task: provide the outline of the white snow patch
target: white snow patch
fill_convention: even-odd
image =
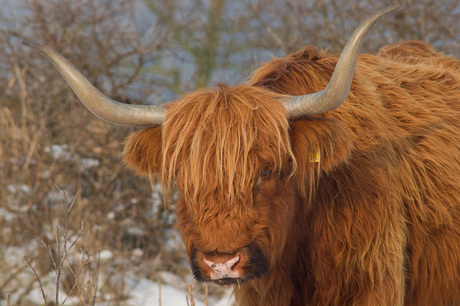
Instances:
[[[83,169],[88,169],[94,167],[96,167],[100,165],[100,161],[96,159],[90,158],[83,158],[81,161],[81,165]]]
[[[68,150],[68,145],[66,144],[62,144],[64,145],[53,145],[45,148],[45,152],[50,153],[55,159],[70,160],[71,160],[71,155],[69,151]]]
[[[11,184],[7,186],[7,191],[13,194],[20,193],[26,194],[30,193],[30,187],[26,185],[22,184],[16,185]]]
[[[184,245],[182,241],[181,236],[179,232],[175,230],[172,230],[168,232],[168,238],[164,243],[164,249],[170,252],[176,252],[181,251],[184,249]]]
[[[113,258],[113,254],[112,251],[108,250],[105,250],[101,251],[99,255],[99,259],[102,261],[108,260]]]
[[[144,230],[139,227],[135,226],[130,226],[132,227],[128,227],[126,231],[127,231],[128,234],[135,236],[141,237],[145,235]]]
[[[128,302],[129,305],[144,306],[154,306],[159,305],[160,296],[158,283],[145,279],[137,281],[127,276],[126,282],[130,288],[131,297]],[[186,297],[187,293],[170,286],[161,284],[161,306],[187,306]],[[197,300],[194,296],[195,305],[198,306],[204,305],[204,302]]]
[[[135,248],[132,252],[132,256],[135,258],[140,258],[142,257],[144,253],[143,250],[139,248]]]
[[[146,279],[136,280],[126,276],[126,282],[130,289],[131,298],[128,301],[128,305],[151,306],[159,305],[160,294],[158,282]],[[160,272],[161,286],[161,306],[187,306],[187,302],[186,298],[188,294],[187,289],[182,290],[174,287],[174,285],[183,284],[179,277],[169,272]],[[234,305],[234,298],[231,287],[229,287],[224,296],[220,300],[216,300],[211,297],[209,297],[208,305],[219,306],[230,306]],[[193,298],[196,306],[204,305],[204,302],[193,295]],[[166,282],[170,284],[165,284]]]
[[[11,221],[15,219],[16,218],[16,214],[11,213],[1,207],[0,208],[0,219],[3,219],[5,221]]]
[[[48,303],[53,303],[56,298],[56,288],[55,277],[54,273],[51,273],[45,277],[42,282],[43,290],[47,299]],[[34,288],[27,294],[26,299],[30,304],[43,305],[44,303],[42,292],[39,286],[34,286]],[[81,300],[77,297],[73,297],[67,296],[64,292],[60,291],[58,297],[60,303],[64,303],[64,305],[79,305]]]

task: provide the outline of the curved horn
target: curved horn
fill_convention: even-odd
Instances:
[[[30,42],[23,41],[23,44],[34,48],[47,58],[57,69],[67,82],[84,105],[94,114],[98,117],[111,123],[124,125],[149,126],[161,125],[165,119],[166,110],[161,106],[131,105],[114,101],[103,94],[90,83],[71,63],[60,54],[52,49],[46,46]]]
[[[307,95],[287,97],[281,100],[288,111],[290,117],[293,118],[308,115],[318,114],[333,110],[339,107],[344,102],[348,95],[351,85],[353,77],[355,65],[358,57],[359,51],[363,43],[364,39],[372,27],[383,15],[400,7],[399,5],[386,8],[377,12],[366,19],[353,33],[344,48],[331,78],[326,88],[319,92]]]

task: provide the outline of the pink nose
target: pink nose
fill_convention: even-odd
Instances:
[[[237,255],[229,259],[227,254],[227,256],[214,256],[209,260],[205,258],[204,259],[205,264],[211,269],[210,275],[211,279],[236,278],[240,277],[240,273],[237,267],[240,261],[240,255]]]

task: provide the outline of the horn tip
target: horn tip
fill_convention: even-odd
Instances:
[[[32,46],[35,44],[33,42],[27,41],[22,41],[22,44],[28,46]]]
[[[22,41],[22,44],[29,47],[36,49],[38,49],[43,46],[43,45],[36,43],[28,41]]]
[[[401,8],[403,6],[400,4],[396,4],[385,8],[381,10],[383,14],[384,13],[387,13],[394,10]]]

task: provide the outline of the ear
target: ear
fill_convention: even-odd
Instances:
[[[291,124],[291,144],[294,155],[296,159],[298,171],[304,173],[311,169],[318,169],[325,172],[329,172],[347,160],[350,156],[353,144],[350,135],[349,129],[340,121],[336,119],[319,117],[308,117],[295,121]]]
[[[124,158],[126,165],[143,175],[150,175],[159,171],[161,165],[162,141],[162,129],[161,126],[159,127],[143,129],[130,135],[126,140],[124,152]]]

